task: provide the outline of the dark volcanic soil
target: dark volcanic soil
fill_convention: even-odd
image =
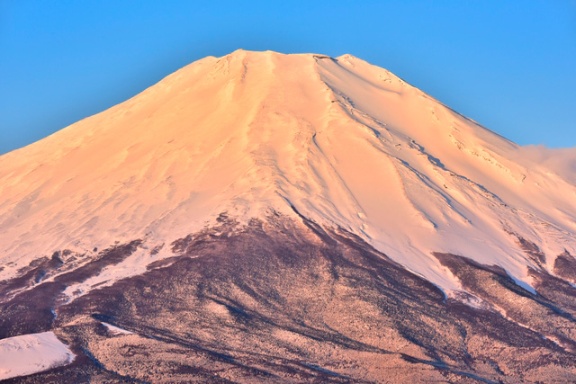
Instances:
[[[324,383],[419,383],[440,382],[475,383],[576,382],[576,289],[566,282],[541,271],[532,272],[539,283],[537,295],[522,289],[499,268],[479,265],[459,256],[440,254],[436,255],[472,293],[457,300],[448,299],[433,285],[411,273],[354,236],[343,231],[329,232],[308,221],[299,222],[275,215],[264,222],[255,219],[245,228],[223,218],[219,226],[175,241],[170,247],[180,255],[166,263],[159,263],[143,275],[122,280],[111,286],[95,290],[66,305],[56,301],[65,284],[97,274],[103,267],[97,261],[76,272],[67,272],[49,283],[43,283],[3,304],[0,320],[0,333],[3,337],[51,329],[79,355],[73,364],[43,373],[10,380],[15,383],[107,382]],[[56,307],[58,317],[27,326],[17,324],[28,323],[31,311],[50,311]],[[120,259],[133,252],[139,241],[117,248],[115,255]],[[131,333],[117,333],[104,326],[106,322]],[[116,256],[109,256],[109,263],[116,263]]]

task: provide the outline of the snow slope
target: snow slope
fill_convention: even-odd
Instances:
[[[57,338],[53,332],[44,332],[42,333],[17,336],[0,340],[0,380],[41,372],[48,369],[70,364],[74,359],[74,354]]]
[[[145,247],[117,273],[107,269],[105,282],[143,270],[146,262],[173,255],[167,245],[152,256],[148,251],[205,227],[223,211],[243,222],[275,211],[294,216],[293,208],[307,218],[329,227],[340,226],[356,234],[398,262],[444,289],[448,293],[462,289],[458,280],[432,255],[433,251],[463,255],[484,264],[499,265],[521,284],[530,284],[527,267],[551,271],[556,257],[566,251],[576,256],[576,191],[573,168],[564,165],[560,172],[534,154],[462,116],[387,71],[349,55],[333,58],[314,54],[291,55],[240,50],[221,58],[208,57],[183,68],[130,100],[66,128],[41,141],[0,157],[0,280],[13,276],[32,260],[67,248],[88,258],[114,243],[142,239]],[[539,260],[527,253],[522,241],[535,245],[545,256]],[[572,152],[551,157],[572,159]]]

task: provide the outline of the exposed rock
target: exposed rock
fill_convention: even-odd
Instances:
[[[411,273],[349,232],[327,230],[309,221],[300,223],[281,216],[272,216],[266,221],[254,220],[246,227],[227,221],[175,242],[182,254],[165,265],[159,264],[145,273],[90,292],[58,307],[58,317],[49,326],[81,356],[73,365],[13,380],[18,383],[49,382],[201,382],[270,383],[301,382],[335,383],[426,382],[468,382],[501,383],[567,381],[576,381],[575,324],[571,316],[576,289],[570,291],[560,279],[539,274],[541,294],[534,294],[517,285],[501,268],[480,265],[463,257],[445,254],[436,255],[483,304],[475,307],[458,300],[447,299],[437,287]],[[59,294],[52,284],[44,283],[34,289],[53,299]],[[110,332],[103,323],[131,332]],[[544,294],[562,288],[562,295],[551,296]],[[30,312],[30,308],[23,308],[16,316]],[[10,304],[20,305],[16,297]]]

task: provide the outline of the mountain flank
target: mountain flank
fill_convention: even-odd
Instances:
[[[334,58],[315,54],[288,55],[240,50],[221,58],[209,57],[190,64],[127,101],[66,128],[34,144],[0,157],[0,378],[10,382],[228,382],[241,383],[334,382],[397,383],[440,382],[469,383],[576,382],[576,188],[570,152],[521,147],[456,112],[386,70],[349,55]],[[17,347],[22,356],[40,356],[42,369],[16,371],[2,366],[1,357]],[[62,359],[51,361],[41,353],[48,345],[60,351]]]

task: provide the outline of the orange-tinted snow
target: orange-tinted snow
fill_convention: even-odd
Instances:
[[[355,233],[403,265],[445,289],[447,293],[461,288],[456,278],[432,256],[432,252],[460,254],[486,264],[499,264],[518,280],[530,284],[526,266],[534,266],[511,232],[536,244],[547,256],[546,268],[552,269],[554,258],[565,250],[576,255],[576,187],[513,143],[463,117],[387,71],[349,55],[334,59],[317,55],[284,55],[272,52],[249,52],[240,50],[221,58],[208,57],[181,69],[135,97],[104,112],[81,121],[41,141],[0,157],[0,256],[4,270],[0,271],[0,279],[10,276],[33,259],[65,248],[90,254],[93,248],[141,238],[149,248],[178,239],[214,221],[224,211],[242,221],[274,210],[293,216],[291,205],[308,218],[327,226],[340,226]],[[171,255],[168,246],[155,256],[143,251],[115,271],[105,271],[106,280],[144,270],[147,262]]]

